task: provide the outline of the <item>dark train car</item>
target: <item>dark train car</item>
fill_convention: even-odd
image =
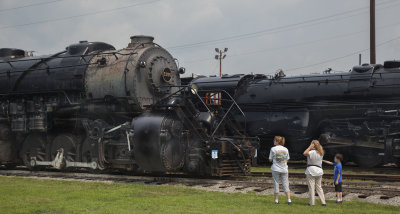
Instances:
[[[2,110],[0,114],[0,163],[9,167],[22,164],[32,169],[52,166],[58,168],[124,169],[145,172],[185,172],[197,174],[218,175],[247,174],[255,148],[253,144],[257,141],[244,136],[236,137],[234,132],[230,138],[225,131],[229,125],[227,118],[217,118],[209,104],[205,104],[201,97],[181,85],[180,74],[184,74],[184,68],[178,68],[176,61],[168,51],[153,42],[153,36],[132,36],[131,41],[126,48],[117,50],[111,45],[101,42],[90,42],[84,41],[68,46],[64,51],[51,55],[26,58],[24,50],[12,49],[0,49],[0,103]],[[196,106],[206,110],[202,112]]]
[[[248,76],[237,81],[237,87],[233,95],[236,101],[246,115],[246,121],[240,121],[246,125],[248,133],[253,136],[259,136],[262,140],[259,155],[266,160],[267,151],[274,135],[282,135],[287,137],[287,145],[291,151],[299,157],[303,151],[312,139],[320,139],[330,155],[340,152],[344,154],[347,160],[352,160],[363,166],[371,167],[390,162],[398,162],[400,158],[400,122],[399,118],[400,104],[400,61],[388,61],[381,65],[370,65],[356,66],[349,72],[318,75],[312,75],[289,77],[278,75],[272,77]],[[193,81],[195,88],[208,89],[214,81],[216,86],[220,83],[212,79],[208,80],[204,78]]]

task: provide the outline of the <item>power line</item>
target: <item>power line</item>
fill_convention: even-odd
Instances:
[[[292,71],[307,68],[312,67],[323,64],[341,59],[358,54],[362,52],[364,52],[370,50],[370,48],[365,48],[367,49],[364,49],[347,54],[342,56],[333,58],[316,63],[294,68],[285,69],[285,71]],[[376,47],[379,47],[389,43],[396,40],[400,39],[400,36],[394,38],[383,42],[378,44]]]
[[[367,11],[360,13],[359,13],[349,16],[347,16],[335,19],[317,22],[304,25],[295,26],[290,28],[283,29],[274,31],[266,32],[262,34],[256,34],[243,37],[233,38],[235,39],[229,39],[221,41],[211,42],[213,43],[202,44],[190,46],[184,46],[176,48],[169,48],[167,49],[177,50],[189,48],[199,47],[202,46],[204,47],[213,46],[220,43],[225,43],[229,41],[235,41],[239,40],[252,38],[257,37],[264,35],[271,34],[279,33],[291,30],[296,30],[294,29],[309,27],[317,25],[324,23],[333,21],[341,19],[344,19],[352,17],[365,13]]]
[[[102,13],[106,13],[124,9],[142,5],[145,5],[155,3],[160,1],[162,0],[154,0],[152,1],[142,2],[125,6],[121,7],[114,8],[110,9],[97,11],[88,13],[71,16],[53,19],[50,19],[39,21],[27,23],[22,24],[12,25],[0,27],[0,29],[6,29],[10,28],[27,26],[32,25],[47,23],[52,22],[56,22],[81,17],[94,15]]]
[[[62,1],[65,1],[63,0],[52,0],[54,1],[49,1],[37,3],[31,4],[20,6],[9,8],[4,9],[0,9],[0,13],[2,12],[14,10],[30,7],[38,6],[43,5],[50,4]]]
[[[298,27],[300,25],[311,24],[313,25],[322,23],[328,21],[332,21],[331,18],[339,17],[343,15],[350,14],[364,10],[367,10],[358,14],[368,12],[369,6],[367,7],[358,8],[338,13],[333,14],[326,16],[307,20],[286,25],[265,29],[249,33],[235,35],[233,36],[224,37],[217,39],[210,40],[191,43],[180,45],[173,46],[166,48],[171,50],[175,49],[188,48],[204,45],[212,43],[213,44],[224,41],[230,40],[234,40],[246,38],[250,38],[256,36],[264,35],[266,33],[279,32],[290,29],[294,27]],[[387,1],[376,4],[378,5],[382,5],[395,2],[396,1]],[[355,16],[354,15],[348,16],[350,17]]]
[[[235,57],[239,56],[248,55],[265,52],[281,50],[281,49],[285,49],[293,47],[306,45],[315,43],[328,40],[332,40],[340,38],[345,37],[351,36],[366,32],[368,30],[360,30],[362,31],[352,32],[354,33],[343,34],[326,38],[314,40],[288,45],[272,48],[268,48],[257,50],[247,52],[237,53],[231,54],[230,57]],[[198,60],[194,60],[188,61],[185,63],[189,63],[213,60],[210,58],[205,58]]]
[[[362,30],[350,33],[342,34],[325,38],[303,42],[272,48],[268,48],[257,50],[247,52],[232,54],[231,53],[230,57],[235,57],[239,56],[248,55],[265,52],[274,51],[300,46],[307,45],[324,41],[332,40],[345,37],[353,36],[358,34],[368,32],[369,30],[367,29],[363,29],[365,30]],[[205,61],[211,61],[214,59],[210,58],[202,58],[204,59],[186,61],[186,63],[193,63]],[[395,26],[400,25],[400,22],[395,22],[397,23],[382,26],[376,29],[382,29]]]

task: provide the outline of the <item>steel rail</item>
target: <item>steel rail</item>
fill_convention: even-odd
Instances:
[[[400,175],[393,175],[373,174],[343,174],[343,179],[358,180],[367,181],[388,182],[400,182]],[[271,173],[269,172],[253,172],[249,175],[252,177],[272,177]],[[304,178],[306,177],[305,173],[301,172],[289,172],[289,177],[292,178]],[[329,179],[333,179],[334,174],[330,173],[324,173],[323,178]]]

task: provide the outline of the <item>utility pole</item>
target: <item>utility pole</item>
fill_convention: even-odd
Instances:
[[[370,64],[376,64],[376,52],[375,35],[375,0],[370,0]]]
[[[224,50],[221,49],[221,51],[219,48],[215,48],[215,50],[218,54],[219,55],[215,55],[215,59],[218,60],[219,60],[220,65],[220,69],[219,76],[222,77],[222,60],[225,59],[226,55],[225,53],[228,51],[228,48],[224,48]]]

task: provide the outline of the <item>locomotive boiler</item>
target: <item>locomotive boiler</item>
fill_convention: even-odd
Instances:
[[[256,75],[239,75],[196,79],[191,83],[193,88],[212,90],[216,90],[223,86],[225,90],[230,92],[246,115],[246,121],[236,118],[246,125],[249,135],[261,137],[259,160],[265,161],[274,135],[279,135],[287,137],[287,145],[291,152],[291,157],[300,159],[302,153],[312,139],[320,139],[327,151],[328,155],[343,153],[347,161],[353,161],[362,166],[371,167],[394,162],[400,163],[400,61],[386,61],[383,65],[379,64],[356,66],[348,72],[334,73],[326,72],[320,75],[310,75],[286,77],[282,71],[274,76]]]
[[[111,45],[101,42],[90,42],[84,41],[70,45],[63,51],[52,55],[32,57],[26,56],[23,50],[6,48],[0,49],[0,104],[2,110],[0,114],[0,163],[9,167],[22,164],[32,169],[42,168],[51,166],[59,169],[70,168],[89,168],[94,170],[113,169],[121,169],[139,172],[183,172],[208,175],[222,175],[245,174],[249,171],[250,164],[255,152],[256,139],[246,137],[234,121],[231,112],[219,106],[213,106],[187,87],[181,86],[180,74],[184,73],[184,68],[178,68],[176,60],[168,51],[153,42],[154,38],[150,36],[132,36],[131,41],[126,48],[117,50]],[[229,131],[233,125],[236,131]]]

